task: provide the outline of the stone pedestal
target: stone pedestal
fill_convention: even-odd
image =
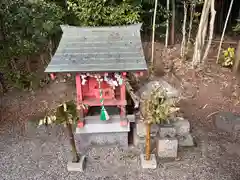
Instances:
[[[106,145],[118,145],[124,148],[128,147],[128,132],[113,132],[111,133],[102,133],[84,134],[76,134],[75,137],[76,142],[79,149],[79,150],[83,150],[81,149],[86,148],[92,145],[101,145],[99,146]]]
[[[82,151],[83,149],[88,147],[94,144],[95,145],[118,145],[124,148],[128,148],[128,133],[130,130],[130,125],[128,122],[127,126],[122,126],[121,127],[120,122],[121,121],[120,116],[115,115],[117,116],[111,116],[111,119],[107,121],[101,121],[99,120],[99,116],[89,116],[85,117],[85,126],[82,128],[76,128],[75,137],[76,143],[79,150]]]
[[[182,136],[189,133],[190,131],[190,124],[188,120],[181,117],[176,117],[172,122],[172,124],[174,127],[176,131],[176,133],[178,136]]]
[[[163,158],[175,158],[177,157],[178,145],[178,140],[175,138],[158,138],[157,141],[157,153],[158,157]]]
[[[192,136],[190,133],[183,136],[179,137],[178,138],[178,142],[179,146],[186,147],[190,147],[194,146],[194,141]]]
[[[155,154],[151,154],[150,156],[150,160],[146,160],[146,156],[145,154],[141,154],[140,157],[141,167],[144,169],[156,169],[157,167],[157,163]]]
[[[159,136],[162,138],[172,138],[176,136],[176,129],[171,125],[161,125],[159,128]]]

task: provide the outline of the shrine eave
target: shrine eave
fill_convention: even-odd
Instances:
[[[136,68],[132,67],[129,71],[129,69],[125,69],[116,67],[117,66],[108,69],[102,70],[97,69],[99,68],[93,69],[95,68],[87,68],[84,70],[80,70],[82,69],[82,65],[80,68],[76,66],[71,68],[68,68],[67,70],[63,68],[64,69],[59,69],[59,67],[53,68],[55,67],[50,67],[50,68],[45,70],[46,73],[88,73],[93,72],[93,73],[110,72],[136,72],[147,71],[148,69],[144,67],[145,68]]]
[[[135,24],[133,25],[122,26],[102,27],[83,27],[67,26],[65,25],[61,26],[63,34],[58,47],[48,66],[45,71],[50,73],[59,72],[118,72],[139,71],[143,71],[147,70],[147,67],[141,41],[140,32],[142,24]]]

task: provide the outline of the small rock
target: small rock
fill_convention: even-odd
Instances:
[[[176,136],[176,129],[172,126],[160,126],[159,130],[159,134],[161,138],[169,137],[172,138]]]
[[[178,142],[179,146],[186,147],[190,147],[194,146],[194,141],[192,136],[189,132],[189,134],[182,136],[178,138]]]
[[[157,151],[158,157],[165,158],[175,158],[177,157],[178,145],[178,140],[175,138],[161,138],[157,139]]]
[[[180,136],[184,136],[184,135],[189,133],[190,131],[190,125],[189,121],[181,117],[178,117],[174,118],[174,119],[172,123],[176,130],[176,134]]]
[[[240,156],[240,145],[236,143],[231,144],[233,143],[228,143],[226,144],[222,144],[222,146],[226,149],[228,153],[232,155],[235,154],[239,156]]]

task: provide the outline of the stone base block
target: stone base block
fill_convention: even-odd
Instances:
[[[146,155],[144,154],[140,154],[141,167],[144,169],[156,169],[157,167],[157,163],[155,154],[151,154],[150,156],[150,160],[147,161],[146,159]]]
[[[167,138],[165,137],[172,138],[176,136],[176,129],[172,126],[170,125],[166,126],[162,125],[164,126],[160,126],[159,129],[159,134],[161,138]]]
[[[134,128],[133,131],[133,144],[135,147],[139,147],[141,145],[145,143],[145,138],[143,137],[141,137],[137,135],[136,128]]]
[[[194,142],[193,138],[191,134],[186,134],[186,135],[179,137],[178,138],[178,142],[179,146],[184,147],[190,147],[194,146]]]
[[[75,134],[75,138],[77,146],[80,151],[89,146],[94,145],[118,145],[124,148],[127,148],[128,146],[128,132],[120,132],[116,133],[102,133],[84,134]]]
[[[158,157],[163,158],[175,158],[177,157],[178,145],[178,140],[175,138],[161,138],[157,139],[157,153]]]
[[[86,158],[84,155],[80,157],[80,161],[78,163],[74,163],[70,161],[71,162],[68,162],[67,166],[67,170],[70,171],[74,171],[83,172],[85,170],[86,162]]]
[[[180,117],[178,117],[174,119],[172,123],[173,125],[176,130],[176,134],[180,136],[182,136],[189,133],[190,131],[190,124],[188,120]]]
[[[139,137],[137,134],[135,128],[133,131],[133,145],[139,149],[140,149],[141,152],[145,152],[146,142],[146,138],[144,137]],[[154,148],[155,149],[156,142],[156,138],[152,137],[150,142],[151,152]]]

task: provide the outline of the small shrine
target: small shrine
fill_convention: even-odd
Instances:
[[[60,43],[45,72],[50,73],[52,80],[59,74],[70,74],[74,76],[76,83],[77,105],[80,119],[79,120],[76,132],[83,133],[95,133],[108,131],[111,132],[119,132],[120,127],[129,126],[129,121],[126,112],[126,107],[127,103],[126,98],[126,91],[125,80],[128,72],[132,72],[140,75],[148,69],[145,61],[140,34],[141,24],[135,24],[135,25],[104,27],[78,27],[63,25],[61,27],[63,33]],[[101,106],[100,115],[97,117],[87,117],[88,109],[93,106]],[[108,106],[117,106],[120,110],[120,114],[113,117],[109,115],[105,107]],[[100,126],[92,127],[85,127],[95,123],[92,122],[101,124],[101,121],[105,121],[110,127],[105,127],[101,130]],[[113,122],[115,122],[114,128],[113,126]]]

